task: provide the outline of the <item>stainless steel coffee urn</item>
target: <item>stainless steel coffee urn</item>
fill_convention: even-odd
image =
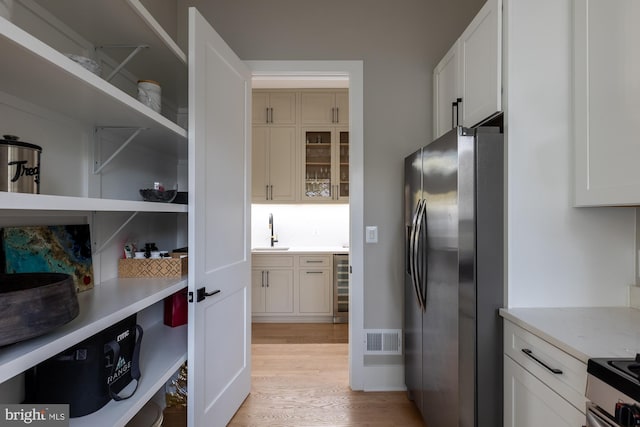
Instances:
[[[5,169],[0,175],[0,191],[27,193],[40,194],[40,160],[42,148],[37,145],[20,141],[18,137],[11,135],[3,135],[4,139],[0,139],[0,167]]]

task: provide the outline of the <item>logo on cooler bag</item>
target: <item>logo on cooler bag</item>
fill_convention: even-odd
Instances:
[[[111,384],[116,381],[122,376],[128,372],[131,368],[131,361],[126,361],[122,356],[118,360],[112,375],[108,376],[107,381],[108,384]]]
[[[116,341],[117,342],[119,342],[128,337],[130,334],[129,330],[127,328],[127,330],[117,336]]]

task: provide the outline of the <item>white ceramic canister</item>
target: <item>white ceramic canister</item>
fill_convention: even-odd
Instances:
[[[161,88],[158,82],[151,80],[138,80],[138,100],[155,111],[159,113],[161,112]]]

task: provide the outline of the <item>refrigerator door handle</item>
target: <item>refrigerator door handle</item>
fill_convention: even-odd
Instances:
[[[423,230],[426,230],[426,207],[427,203],[424,198],[417,212],[417,219],[414,248],[415,259],[416,283],[416,289],[422,310],[426,310],[426,294],[427,272],[426,249],[426,245],[427,241],[426,236],[423,240]],[[423,253],[423,257],[419,255]]]
[[[421,310],[424,310],[418,284],[417,275],[418,277],[417,268],[418,255],[417,257],[416,235],[418,234],[418,220],[422,205],[422,200],[419,200],[417,204],[412,223],[412,229],[410,237],[410,243],[409,252],[410,250],[409,262],[410,274],[414,290],[416,293],[417,302]]]
[[[406,225],[405,246],[405,256],[406,262],[405,267],[407,275],[412,276],[412,242],[414,225],[413,223],[410,225]]]

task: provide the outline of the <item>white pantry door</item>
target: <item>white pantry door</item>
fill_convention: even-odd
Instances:
[[[192,427],[208,427],[225,426],[250,392],[250,315],[251,311],[250,238],[250,228],[251,72],[194,8],[189,8],[189,286],[193,301],[189,306],[188,341],[188,424]]]

